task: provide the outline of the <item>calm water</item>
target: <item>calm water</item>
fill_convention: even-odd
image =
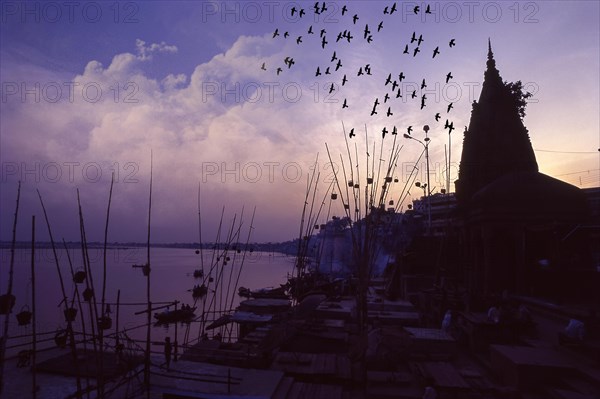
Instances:
[[[278,285],[285,282],[293,267],[293,258],[281,254],[260,252],[248,253],[242,265],[242,255],[229,251],[230,260],[226,266],[213,269],[211,274],[215,281],[223,281],[218,287],[210,282],[211,291],[205,299],[207,308],[214,294],[214,301],[211,309],[227,309],[233,297],[233,307],[238,305],[240,300],[233,288],[241,266],[241,273],[238,285],[254,289]],[[113,325],[110,332],[115,332],[117,293],[120,289],[120,300],[119,329],[136,327],[146,322],[146,314],[135,315],[135,313],[146,309],[146,281],[141,268],[133,268],[132,264],[146,264],[146,249],[142,248],[108,249],[107,270],[106,303],[111,303]],[[194,304],[190,289],[202,281],[193,277],[193,271],[201,267],[200,256],[192,249],[151,248],[151,299],[153,303],[177,301],[189,304]],[[54,332],[67,326],[64,320],[61,289],[52,249],[41,248],[36,250],[35,263],[37,322],[37,332]],[[16,253],[13,292],[17,299],[11,315],[9,336],[31,334],[32,326],[18,326],[14,315],[26,307],[32,308],[31,261],[31,249],[18,249]],[[102,282],[103,250],[99,248],[89,250],[93,281],[98,302],[101,302]],[[57,251],[68,299],[72,300],[75,287],[70,271],[66,249]],[[7,288],[10,251],[2,248],[0,266],[0,292],[5,293]],[[152,326],[152,341],[162,341],[166,335],[174,336],[174,326]],[[82,267],[81,251],[77,249],[68,249],[75,272]],[[209,273],[214,251],[203,250],[205,275]],[[146,328],[138,328],[127,332],[132,339],[145,339]],[[199,323],[192,323],[189,327],[189,338],[196,338],[199,333]],[[183,342],[187,326],[179,324],[178,329],[179,343]],[[90,323],[88,307],[84,302],[85,321],[88,332]],[[81,318],[79,314],[74,329],[81,331]],[[200,315],[203,306],[202,301],[198,301],[196,315]],[[232,284],[228,297],[227,288],[231,275]],[[80,292],[85,288],[85,284],[78,284]],[[0,323],[5,322],[2,315]]]

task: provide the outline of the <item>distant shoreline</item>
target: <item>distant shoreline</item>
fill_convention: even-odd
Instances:
[[[297,241],[290,241],[281,243],[248,243],[248,248],[254,251],[267,252],[276,252],[291,255],[295,255],[297,251]],[[210,250],[214,249],[216,244],[212,242],[204,243],[151,243],[149,247],[156,248],[171,248],[194,249],[205,249]],[[124,249],[146,247],[147,243],[128,242],[124,243],[120,242],[107,243],[107,247],[111,249]],[[31,248],[31,242],[25,241],[16,241],[15,246],[18,249]],[[51,242],[44,241],[36,242],[36,248],[52,248]],[[100,242],[90,242],[86,244],[88,248],[104,248],[104,243]],[[81,242],[68,241],[65,245],[69,248],[81,248]],[[0,241],[0,249],[10,249],[12,244],[10,241]],[[226,244],[224,243],[219,243],[217,248],[224,251]],[[62,240],[61,242],[56,242],[57,248],[63,248]],[[236,250],[234,244],[230,244],[228,250]],[[247,245],[244,243],[239,243],[240,249],[242,249]]]

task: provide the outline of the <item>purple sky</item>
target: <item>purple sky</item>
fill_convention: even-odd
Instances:
[[[88,240],[102,240],[111,172],[116,172],[109,235],[111,241],[145,241],[146,233],[151,150],[153,154],[153,242],[188,242],[198,240],[197,193],[200,182],[204,239],[213,241],[223,206],[226,226],[243,208],[246,227],[256,206],[253,241],[281,241],[297,237],[308,176],[318,154],[322,195],[332,174],[324,143],[328,144],[338,168],[345,148],[342,124],[358,133],[350,142],[364,159],[366,146],[382,145],[381,128],[398,127],[398,140],[410,125],[416,138],[423,139],[422,125],[429,124],[432,187],[437,191],[445,184],[446,118],[453,122],[451,179],[456,179],[464,127],[468,124],[472,101],[479,97],[490,36],[500,75],[507,81],[521,80],[533,95],[525,119],[541,171],[581,187],[599,186],[599,136],[600,4],[595,1],[509,2],[399,2],[395,14],[382,13],[393,1],[326,2],[327,10],[316,16],[312,2],[160,2],[83,2],[71,7],[68,2],[18,2],[2,1],[0,30],[1,122],[0,239],[10,240],[18,179],[23,182],[18,236],[25,241],[30,235],[30,215],[38,215],[38,238],[48,239],[35,189],[42,192],[56,239],[79,240],[76,189],[80,189]],[[420,144],[406,139],[394,175],[403,183],[422,150]],[[388,73],[396,80],[401,71],[406,77],[400,88],[403,96],[383,104]],[[412,32],[422,36],[421,52],[413,58]],[[388,159],[392,136],[383,139],[383,159]],[[338,33],[349,29],[354,39],[335,41]],[[358,68],[371,65],[372,75],[357,77]],[[369,116],[375,97],[381,102],[376,116]],[[373,39],[369,44],[362,36],[367,23]],[[334,51],[342,64],[338,71],[330,60]],[[306,10],[303,17],[290,15],[293,7]],[[331,214],[341,214],[341,203],[333,203]],[[321,49],[320,29],[325,29],[326,47]],[[427,106],[420,111],[421,94],[427,94]],[[288,55],[296,62],[290,69],[283,62]],[[432,59],[433,48],[439,47],[440,54]],[[418,99],[410,100],[411,91],[417,90]],[[447,85],[445,79],[449,71],[454,76]],[[402,54],[407,43],[412,54]],[[340,87],[344,73],[349,82]],[[429,3],[432,14],[423,13]],[[331,82],[338,84],[329,95]],[[389,105],[394,115],[385,116]],[[345,3],[349,12],[340,15]],[[312,24],[315,35],[306,33]],[[317,65],[323,75],[315,77]],[[423,78],[428,87],[419,89]],[[399,194],[402,184],[392,189]],[[450,101],[455,107],[446,113]],[[456,47],[447,46],[455,38]],[[341,109],[345,98],[349,107]]]

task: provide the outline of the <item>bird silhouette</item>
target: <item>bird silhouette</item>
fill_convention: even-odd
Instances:
[[[402,81],[405,77],[405,76],[402,71],[399,75],[399,82],[403,82]]]
[[[288,56],[284,59],[284,63],[288,66],[288,69],[292,67],[291,66],[295,64],[295,63],[294,59]]]
[[[455,40],[454,38],[450,40],[449,43],[449,47],[451,47],[455,46]]]
[[[297,37],[296,42],[298,45],[302,43],[302,36],[298,36],[298,39]]]
[[[416,41],[417,41],[416,34],[417,33],[413,31],[410,43],[412,44],[413,43]]]
[[[380,31],[383,27],[383,21],[382,21],[378,24],[377,31],[377,32],[381,32]]]
[[[343,39],[344,37],[343,32],[339,32],[337,37],[336,39],[336,43]]]
[[[359,76],[363,75],[363,71],[362,67],[360,67],[358,72],[357,75],[358,76]]]
[[[444,129],[449,129],[449,135],[454,129],[453,122],[448,123],[450,122],[447,119],[444,127]]]
[[[409,54],[408,47],[408,43],[405,47],[404,52],[403,50],[403,54]]]
[[[367,38],[367,43],[371,43],[373,40],[372,34],[371,36],[370,34]]]
[[[391,133],[393,135],[397,135],[397,128],[394,124],[393,129]]]
[[[394,13],[395,12],[397,8],[396,7],[396,2],[394,2],[390,10],[390,15]]]
[[[393,115],[393,113],[391,111],[391,107],[388,107],[387,114],[386,113],[387,117],[389,117]]]
[[[368,27],[368,24],[366,24],[364,30],[364,39],[367,39],[367,37],[371,32]]]
[[[330,67],[326,67],[325,73],[326,75],[330,75],[331,74],[330,69]]]
[[[439,112],[435,114],[435,118],[436,122],[438,122],[441,116]]]
[[[402,97],[401,93],[401,89],[399,88],[398,88],[396,96],[396,98],[398,98]]]
[[[342,16],[345,15],[345,14],[348,10],[346,5],[344,5],[341,10],[341,14]]]
[[[454,78],[453,77],[450,71],[446,76],[446,83],[448,83],[450,79]]]
[[[325,48],[326,44],[328,44],[327,40],[326,42],[326,37],[323,37],[322,42],[321,44],[323,49]]]
[[[431,14],[430,5],[428,4],[426,8],[426,9],[425,13],[427,14]]]
[[[355,23],[357,22],[359,18],[357,14],[356,13],[353,17],[353,24],[357,24]]]
[[[305,14],[305,10],[302,8],[301,7],[299,14],[300,18],[302,18]]]
[[[415,89],[411,95],[411,98],[416,98],[417,97],[416,92],[416,91]]]
[[[426,105],[425,103],[426,97],[426,95],[424,94],[421,99],[421,108],[419,109],[423,109]]]
[[[320,12],[322,13],[328,10],[326,6],[326,2],[324,1],[323,0],[322,5]]]
[[[338,71],[342,66],[341,60],[338,59],[338,61],[336,65],[335,71]]]
[[[412,125],[407,128],[407,133],[410,135],[412,131],[413,127],[412,129]]]
[[[377,113],[376,109],[379,104],[379,102],[377,98],[376,98],[371,112],[371,116],[376,115],[374,114],[378,114]]]
[[[414,14],[418,14],[418,13],[420,9],[421,8],[417,5],[418,6],[415,6],[413,10]]]
[[[417,47],[414,49],[413,56],[414,57],[415,57],[417,53],[421,52],[420,51],[419,47]]]
[[[391,73],[390,73],[387,78],[385,82],[385,84],[386,86],[391,83]]]
[[[422,37],[422,34],[421,34],[418,39],[417,42],[417,44],[419,47],[424,40]]]
[[[450,103],[449,104],[447,108],[447,113],[451,112],[449,111],[453,108],[453,104],[452,102]]]
[[[284,38],[290,37],[289,36],[289,32],[286,31],[284,34]]]
[[[278,76],[282,71],[282,68],[280,67],[278,67],[276,71],[277,73]]]
[[[331,94],[335,89],[334,83],[331,83],[331,85],[329,89],[329,94]]]
[[[396,80],[395,79],[392,83],[392,87],[391,91],[395,91],[398,86],[398,84]]]
[[[266,65],[265,64],[267,63],[263,62],[261,68],[261,69],[266,71]]]
[[[337,58],[338,60],[336,53],[336,51],[334,51],[332,55],[330,63],[331,62],[332,62],[336,60]]]
[[[385,138],[385,136],[388,132],[387,128],[385,126],[382,130],[382,138]]]
[[[389,7],[387,6],[386,6],[383,11],[383,14],[387,15],[388,13],[389,15],[389,10],[388,12]]]
[[[368,74],[366,75],[371,75],[371,71],[370,64],[366,64],[365,67],[365,72]]]
[[[310,25],[308,30],[307,33],[308,34],[314,34],[313,27],[314,26]]]
[[[436,47],[433,52],[433,57],[431,58],[436,58],[434,57],[440,53],[439,51],[439,47]]]
[[[320,67],[317,67],[317,69],[315,74],[316,78],[317,76],[321,76]]]
[[[421,84],[421,90],[422,90],[427,87],[424,77]]]
[[[319,3],[318,1],[314,4],[313,9],[314,7],[314,13],[318,15],[319,13],[320,15],[320,10]]]
[[[354,129],[355,128],[352,128],[349,133],[349,137],[351,138],[355,136]]]
[[[346,100],[345,98],[342,106],[342,109],[347,108],[348,108],[347,102],[347,98]]]
[[[274,32],[272,38],[276,38],[274,37],[279,36],[278,27]]]
[[[389,93],[386,93],[384,97],[384,103],[385,103],[389,100],[390,96],[389,98]]]
[[[297,11],[295,7],[292,7],[291,10],[291,16],[295,16],[294,15],[296,12]]]
[[[321,29],[320,33],[320,37],[323,38],[323,37],[326,33],[326,30],[325,29]]]
[[[347,78],[345,73],[342,80],[342,86],[344,86],[347,81]]]

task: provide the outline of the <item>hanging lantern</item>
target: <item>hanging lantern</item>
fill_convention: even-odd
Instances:
[[[16,316],[18,323],[18,325],[22,325],[21,326],[30,324],[32,315],[32,313],[27,305],[26,305],[22,307],[21,312],[19,312]]]
[[[368,177],[367,180],[367,184],[371,184],[373,183],[373,179],[372,177]]]
[[[315,224],[314,227],[315,231],[317,229],[319,229],[319,225],[317,224]]]
[[[77,309],[72,307],[64,310],[64,313],[63,311],[66,321],[67,322],[73,322],[76,318],[77,313]]]
[[[390,200],[389,203],[390,206],[394,205],[394,201],[392,200]]]
[[[112,326],[112,319],[108,316],[102,316],[104,317],[99,317],[98,320],[97,324],[99,329],[102,330],[106,330],[111,328]]]
[[[8,314],[11,312],[16,300],[15,296],[11,294],[5,294],[0,296],[0,314]]]
[[[355,186],[354,185],[353,181],[351,180],[348,181],[348,186],[351,187]]]
[[[66,346],[67,338],[67,334],[66,330],[58,330],[56,333],[54,338],[56,346],[60,348],[65,348]]]
[[[81,270],[79,270],[75,272],[73,276],[73,279],[75,283],[79,284],[83,283],[86,277],[86,275],[85,271]]]
[[[398,178],[394,178],[394,183],[398,183],[399,181],[399,179]]]
[[[350,205],[348,204],[344,204],[344,209],[349,210],[350,209]]]
[[[83,294],[84,301],[88,302],[92,299],[93,295],[93,290],[90,288],[86,288],[83,292],[82,296]]]
[[[146,265],[143,265],[142,269],[143,273],[144,276],[148,276],[150,272],[150,268],[148,264],[144,264]]]
[[[386,184],[387,183],[391,183],[393,179],[392,178],[391,176],[387,176],[385,179]]]
[[[337,193],[332,193],[331,195],[331,199],[334,200],[338,199],[337,198]]]

